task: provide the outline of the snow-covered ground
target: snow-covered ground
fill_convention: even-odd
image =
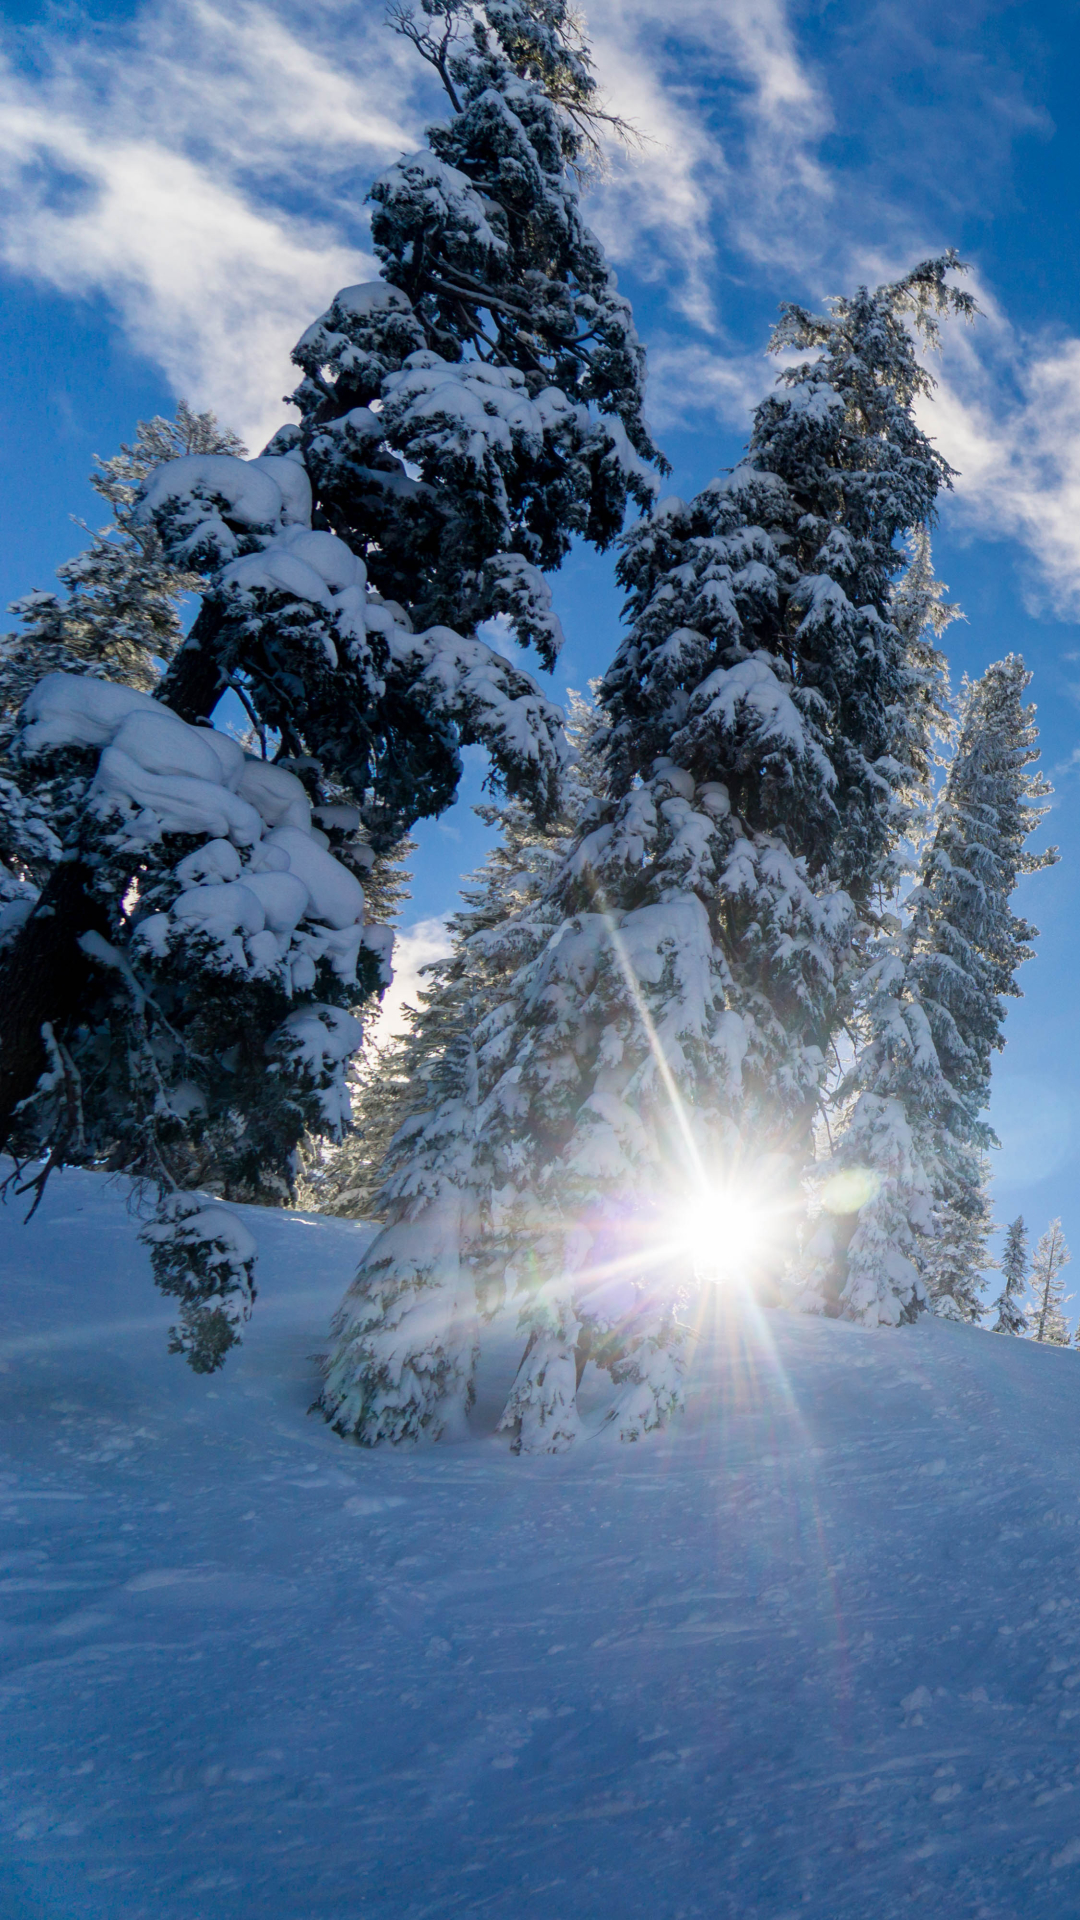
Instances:
[[[426,1916],[771,1920],[1066,1916],[1080,1910],[1080,1356],[934,1321],[893,1333],[769,1314],[716,1327],[698,1343],[689,1411],[663,1440],[627,1449],[595,1438],[558,1460],[516,1460],[490,1432],[512,1351],[497,1344],[487,1360],[475,1438],[452,1448],[366,1455],[308,1416],[318,1346],[364,1241],[364,1228],[287,1213],[256,1216],[263,1253],[256,1318],[224,1374],[202,1381],[164,1351],[169,1306],[156,1298],[120,1189],[92,1175],[65,1173],[27,1229],[11,1206],[0,1216],[2,1282],[0,1519],[0,1916],[14,1920],[413,1920]]]

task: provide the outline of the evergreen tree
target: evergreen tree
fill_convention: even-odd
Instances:
[[[683,1332],[678,1316],[688,1259],[685,1218],[727,1186],[791,1183],[808,1155],[835,1013],[837,978],[858,922],[890,868],[925,778],[927,714],[936,710],[925,658],[912,656],[892,616],[892,585],[904,562],[896,539],[928,518],[949,470],[913,422],[912,403],[924,386],[907,320],[932,334],[935,312],[970,305],[945,283],[952,256],[925,264],[896,285],[842,303],[824,320],[788,308],[773,345],[817,348],[818,357],[783,374],[780,393],[757,409],[748,461],[692,502],[668,501],[628,537],[620,568],[632,624],[599,693],[609,720],[603,795],[558,865],[541,906],[551,932],[519,970],[498,1028],[505,1066],[484,1102],[486,1144],[499,1169],[499,1204],[521,1289],[526,1352],[502,1422],[522,1450],[558,1449],[577,1433],[577,1380],[588,1357],[609,1368],[617,1388],[613,1428],[631,1440],[662,1421],[679,1399]]]
[[[92,537],[90,547],[56,570],[64,593],[35,590],[13,603],[9,610],[20,620],[20,631],[0,638],[0,744],[10,741],[19,709],[34,685],[49,671],[87,672],[150,692],[182,641],[181,610],[183,596],[199,591],[199,576],[170,562],[153,527],[140,519],[137,509],[143,485],[160,466],[187,455],[244,455],[243,444],[210,413],[196,414],[182,400],[172,422],[159,416],[138,423],[136,440],[106,461],[98,459],[89,483],[111,508],[112,523],[94,532],[79,520],[75,522]]]
[[[140,422],[135,443],[97,465],[90,483],[112,508],[112,524],[91,534],[92,546],[56,570],[64,595],[35,589],[8,609],[20,620],[20,630],[0,637],[0,903],[0,944],[17,932],[58,859],[66,835],[76,818],[83,790],[78,784],[43,781],[38,770],[32,775],[13,750],[19,711],[34,686],[48,672],[84,673],[151,691],[182,640],[181,609],[184,596],[198,589],[198,578],[168,563],[154,529],[139,525],[135,512],[140,486],[158,466],[188,453],[243,453],[240,442],[209,413],[196,414],[181,400],[175,419]]]
[[[920,1249],[920,1268],[930,1307],[939,1316],[978,1323],[984,1309],[981,1296],[986,1285],[985,1275],[1000,1264],[990,1255],[988,1243],[995,1230],[989,1187],[990,1171],[986,1153],[967,1151],[958,1167],[955,1155],[935,1191],[931,1212],[931,1228],[926,1242]]]
[[[1003,1281],[1002,1292],[994,1304],[998,1317],[992,1330],[1011,1335],[1023,1335],[1027,1330],[1027,1319],[1020,1304],[1027,1281],[1028,1243],[1023,1217],[1019,1215],[1008,1227],[1001,1267]]]
[[[822,319],[788,307],[772,345],[816,350],[816,358],[788,369],[755,416],[748,462],[688,507],[663,508],[629,543],[623,565],[633,624],[600,693],[611,714],[611,805],[569,858],[556,886],[566,925],[523,983],[519,1048],[525,1157],[536,1187],[523,1193],[521,1229],[536,1273],[527,1351],[506,1415],[523,1447],[563,1445],[574,1429],[570,1359],[581,1342],[604,1357],[621,1389],[615,1427],[628,1440],[662,1421],[678,1399],[682,1339],[670,1256],[673,1218],[718,1187],[759,1187],[763,1211],[781,1212],[769,1183],[793,1188],[809,1155],[840,981],[859,921],[893,873],[899,843],[926,786],[930,726],[939,704],[924,652],[913,654],[893,616],[892,587],[905,558],[896,541],[929,519],[948,468],[913,421],[913,401],[926,387],[908,321],[933,338],[935,312],[971,306],[945,282],[949,255],[872,294],[863,291]],[[595,1266],[621,1266],[619,1286],[595,1285]]]
[[[383,1161],[390,1142],[404,1115],[408,1087],[405,1077],[403,1035],[395,1034],[380,1043],[376,1036],[381,1020],[381,1008],[374,1000],[359,1004],[355,1011],[365,1030],[364,1042],[348,1062],[347,1085],[351,1116],[350,1129],[341,1140],[314,1138],[304,1143],[304,1170],[297,1187],[297,1204],[315,1212],[349,1218],[375,1218]],[[388,854],[375,858],[365,885],[365,895],[373,914],[384,924],[396,926],[411,878],[403,863],[416,851],[416,842],[407,838]]]
[[[550,660],[559,638],[541,568],[557,565],[576,532],[603,546],[618,532],[627,498],[650,499],[656,454],[640,414],[645,365],[627,307],[579,210],[578,181],[596,111],[587,58],[562,0],[431,1],[429,31],[402,14],[398,24],[445,82],[451,119],[373,188],[375,239],[386,277],[341,295],[298,345],[300,426],[283,429],[259,459],[195,449],[147,474],[129,518],[174,568],[202,579],[202,609],[156,690],[158,716],[105,704],[72,674],[50,675],[27,700],[18,748],[33,796],[59,782],[65,804],[47,818],[61,851],[0,960],[0,1139],[60,1156],[82,1135],[110,1160],[185,1190],[213,1168],[224,1192],[255,1199],[288,1196],[303,1135],[343,1125],[343,1063],[362,1033],[350,1010],[385,979],[386,938],[364,916],[361,880],[415,822],[453,800],[464,743],[485,744],[498,781],[542,820],[557,808],[565,750],[560,716],[526,674],[476,636],[476,625],[501,611]],[[226,688],[239,697],[272,761],[235,760],[208,721]],[[199,1261],[188,1261],[194,1299],[206,1293]],[[186,796],[175,785],[189,779],[218,787]]]
[[[832,1270],[841,1309],[863,1318],[893,1300],[907,1318],[929,1297],[953,1302],[963,1318],[976,1319],[991,1218],[986,1189],[985,1150],[997,1144],[986,1120],[993,1054],[1004,1046],[1005,997],[1018,995],[1015,972],[1031,954],[1035,930],[1013,913],[1010,902],[1019,878],[1053,863],[1056,852],[1030,853],[1025,842],[1043,814],[1047,785],[1032,769],[1039,756],[1034,711],[1022,704],[1031,677],[1015,655],[990,667],[978,682],[964,687],[956,747],[936,805],[933,824],[902,928],[888,928],[874,943],[862,989],[869,1036],[844,1091],[855,1102],[831,1167],[869,1170],[872,1192],[849,1227],[848,1245]]]
[[[1060,1218],[1054,1218],[1039,1240],[1032,1263],[1030,1283],[1032,1299],[1026,1311],[1033,1338],[1037,1341],[1063,1346],[1069,1345],[1070,1337],[1063,1307],[1072,1296],[1065,1295],[1062,1271],[1072,1258],[1062,1233]]]
[[[550,876],[593,798],[589,778],[595,776],[596,715],[573,696],[569,734],[577,750],[559,819],[542,831],[520,806],[477,809],[487,823],[501,828],[499,841],[463,892],[465,905],[449,922],[455,946],[447,959],[432,964],[403,1033],[387,1050],[385,1081],[360,1093],[356,1135],[341,1148],[330,1178],[359,1211],[369,1208],[385,1221],[337,1315],[320,1406],[335,1427],[369,1445],[385,1439],[429,1438],[460,1431],[473,1396],[472,1378],[480,1315],[502,1305],[505,1238],[500,1229],[500,1169],[490,1095],[506,1068],[508,997],[520,966],[549,938],[554,928],[544,906]]]

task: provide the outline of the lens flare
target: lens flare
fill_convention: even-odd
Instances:
[[[823,1210],[836,1214],[854,1214],[876,1197],[882,1186],[881,1174],[870,1168],[853,1167],[841,1171],[826,1180],[821,1190],[820,1200]]]
[[[686,1252],[699,1276],[719,1282],[746,1278],[760,1262],[770,1237],[769,1218],[757,1195],[717,1184],[689,1198],[674,1224],[680,1245]]]

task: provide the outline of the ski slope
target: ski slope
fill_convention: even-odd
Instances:
[[[0,1349],[0,1915],[9,1920],[404,1920],[455,1914],[554,1920],[766,1920],[1064,1916],[1080,1912],[1080,1356],[934,1321],[892,1333],[778,1315],[721,1317],[697,1344],[688,1412],[664,1438],[628,1449],[594,1437],[568,1457],[518,1461],[490,1431],[513,1364],[513,1341],[493,1339],[471,1441],[425,1451],[362,1453],[309,1416],[316,1350],[366,1237],[362,1226],[292,1214],[250,1214],[263,1246],[257,1316],[223,1375],[200,1380],[164,1351],[170,1307],[156,1298],[121,1189],[92,1174],[64,1173],[29,1228],[10,1204],[0,1215],[3,1327]]]

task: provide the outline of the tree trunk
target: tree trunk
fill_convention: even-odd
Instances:
[[[47,1020],[59,1037],[78,1009],[91,964],[78,943],[81,935],[92,930],[108,936],[107,915],[90,891],[90,871],[80,860],[69,860],[56,867],[20,934],[0,962],[0,1149],[7,1145],[16,1109],[33,1092],[46,1063],[41,1027]]]
[[[209,721],[223,690],[221,675],[214,644],[221,627],[221,613],[204,601],[186,642],[173,659],[154,696],[189,724]]]
[[[81,1005],[92,966],[79,944],[80,935],[92,930],[109,937],[108,915],[90,891],[90,871],[77,855],[57,865],[23,928],[0,959],[0,1152],[8,1145],[17,1106],[32,1094],[47,1061],[40,1031],[47,1021],[59,1039]],[[188,639],[172,663],[154,697],[190,724],[210,717],[222,690],[214,642],[220,627],[220,614],[204,602]]]

